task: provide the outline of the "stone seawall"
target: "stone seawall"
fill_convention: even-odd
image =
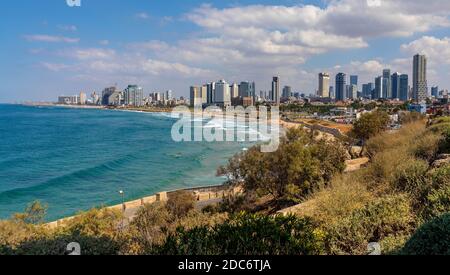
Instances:
[[[147,204],[152,204],[158,202],[166,202],[170,197],[173,194],[180,191],[186,191],[191,192],[195,195],[198,202],[206,201],[216,199],[222,198],[231,194],[235,194],[241,192],[241,188],[230,188],[224,185],[218,186],[200,187],[160,192],[154,195],[142,198],[137,200],[126,202],[123,204],[116,205],[108,207],[104,207],[107,209],[123,211],[123,210],[128,209],[138,208],[143,206]],[[45,224],[50,228],[56,228],[63,225],[67,222],[74,219],[77,216],[75,216],[65,218],[52,222]]]

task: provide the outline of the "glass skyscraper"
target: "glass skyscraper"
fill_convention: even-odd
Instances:
[[[335,92],[336,100],[341,101],[343,101],[347,99],[346,94],[346,74],[344,73],[339,73],[336,75],[336,79]]]

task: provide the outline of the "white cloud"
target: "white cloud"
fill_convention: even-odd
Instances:
[[[73,25],[58,25],[58,27],[60,30],[74,32],[78,30],[77,26]]]
[[[59,43],[77,43],[81,40],[78,38],[72,38],[61,36],[57,36],[45,35],[38,34],[34,35],[25,35],[24,38],[29,41],[32,42],[40,42]]]
[[[135,16],[135,18],[139,19],[146,20],[150,18],[150,15],[145,12],[139,12],[141,13],[137,13]]]
[[[421,54],[425,54],[432,63],[450,64],[450,37],[445,37],[441,39],[435,37],[429,36],[425,36],[421,38],[413,41],[407,44],[403,44],[400,49],[409,54],[415,54],[419,53]]]

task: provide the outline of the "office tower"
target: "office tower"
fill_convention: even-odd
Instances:
[[[282,98],[287,99],[291,97],[292,93],[292,88],[290,86],[286,86],[283,88],[282,97]]]
[[[399,99],[400,97],[399,88],[400,90],[400,75],[397,71],[396,73],[392,74],[391,79],[391,83],[392,99]]]
[[[437,86],[435,86],[431,88],[431,94],[433,97],[438,98],[439,94],[439,87]],[[80,101],[81,99],[81,94],[80,96]]]
[[[331,99],[335,99],[336,98],[334,90],[334,88],[335,87],[331,86],[329,88],[329,96]]]
[[[350,78],[350,85],[353,85],[358,86],[358,76],[356,75],[351,75]]]
[[[214,103],[215,93],[215,82],[212,82],[207,84],[207,102],[208,104],[212,104]]]
[[[330,77],[328,73],[319,73],[319,81],[318,94],[316,94],[320,97],[330,97],[329,89],[330,85]]]
[[[85,105],[87,101],[87,97],[86,93],[80,92],[79,97],[79,104],[81,105]]]
[[[399,78],[399,99],[402,101],[408,101],[410,97],[409,96],[409,78],[407,74],[401,74]]]
[[[241,82],[239,86],[239,97],[243,98],[246,97],[252,97],[256,96],[256,89],[255,82],[243,81],[245,82]]]
[[[418,54],[413,57],[413,99],[417,102],[422,102],[426,100],[428,94],[427,77],[427,59],[425,55],[420,55]]]
[[[384,68],[382,78],[383,76],[382,82],[383,80],[383,89],[382,98],[384,98],[391,99],[392,97],[391,77],[391,73],[390,69],[385,69]]]
[[[116,106],[121,105],[123,97],[123,93],[120,91],[115,87],[108,87],[110,88],[105,88],[102,92],[102,99],[101,101],[102,105],[109,106]]]
[[[336,100],[341,101],[343,101],[347,99],[346,94],[346,74],[342,73],[338,73],[336,76],[336,83],[335,88]]]
[[[216,103],[222,106],[230,106],[231,104],[231,100],[230,87],[228,83],[224,80],[220,80],[220,81],[216,83],[215,94],[215,103]]]
[[[383,79],[384,80],[383,76],[378,76],[380,77],[375,78],[375,86],[374,95],[373,93],[372,99],[378,99],[383,98],[383,93],[384,89],[383,88],[384,83]]]
[[[202,100],[202,104],[207,104],[208,102],[208,97],[207,99],[208,93],[208,86],[206,85],[201,85],[203,86],[199,87],[199,95]]]
[[[190,89],[190,106],[193,107],[198,107],[202,106],[202,99],[200,91],[200,88],[196,86],[191,86]]]
[[[364,98],[368,98],[368,99],[372,98],[372,93],[375,88],[375,87],[374,83],[367,83],[362,85],[362,95]]]
[[[271,99],[276,105],[280,105],[280,81],[279,77],[273,77],[272,86],[271,95]]]
[[[128,106],[139,107],[144,105],[143,96],[143,89],[140,87],[136,85],[128,85],[128,86],[124,91],[124,104]]]
[[[356,100],[358,97],[357,92],[358,94],[358,91],[357,86],[353,84],[354,85],[349,85],[348,88],[348,98],[351,99]]]
[[[233,83],[230,87],[230,90],[231,98],[234,99],[239,97],[239,85],[237,83]]]
[[[166,91],[166,97],[165,95],[166,99],[166,100],[170,101],[173,100],[173,92],[171,90],[167,90],[169,91]]]

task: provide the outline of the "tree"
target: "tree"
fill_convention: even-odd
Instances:
[[[189,212],[190,211],[194,209],[196,201],[196,199],[193,193],[188,191],[177,191],[169,196],[169,199],[166,206],[170,213],[176,217],[182,217],[188,214]]]
[[[44,222],[48,207],[47,205],[43,204],[39,201],[35,201],[35,202],[30,203],[26,208],[24,213],[19,213],[14,215],[14,219],[23,221],[24,222],[28,224],[40,224]]]
[[[354,137],[362,141],[363,149],[367,140],[375,136],[380,133],[386,129],[390,121],[389,115],[385,112],[381,111],[375,111],[368,113],[362,114],[360,118],[354,122],[352,130],[350,134]]]
[[[322,140],[318,140],[311,136],[304,129],[299,128],[295,129],[290,129],[282,140],[277,151],[270,153],[262,153],[259,146],[255,146],[246,152],[241,153],[235,156],[230,160],[228,165],[219,169],[219,174],[228,176],[230,185],[243,185],[244,189],[247,194],[270,195],[277,201],[281,202],[286,201],[292,201],[296,202],[312,192],[327,184],[333,175],[344,170],[345,166],[344,151],[339,143],[326,141]]]
[[[450,214],[445,214],[440,217],[435,219],[419,228],[416,232],[406,244],[402,250],[400,254],[411,255],[450,255]]]

